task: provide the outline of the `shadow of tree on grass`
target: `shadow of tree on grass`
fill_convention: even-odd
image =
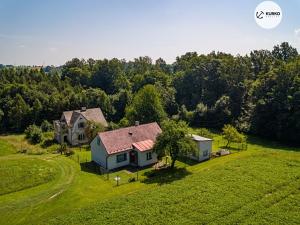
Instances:
[[[264,147],[269,148],[276,150],[294,151],[300,152],[300,146],[294,145],[291,143],[285,143],[273,140],[269,140],[265,139],[255,136],[249,135],[247,138],[248,143],[258,145],[260,145]]]
[[[186,168],[178,168],[176,167],[172,169],[169,166],[168,168],[164,168],[159,170],[154,170],[148,171],[144,173],[145,179],[140,182],[148,184],[156,183],[160,185],[167,184],[171,183],[177,180],[179,180],[191,174],[191,172],[187,171]]]

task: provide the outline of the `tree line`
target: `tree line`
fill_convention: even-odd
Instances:
[[[43,68],[2,66],[0,70],[0,126],[1,132],[23,132],[26,127],[31,124],[39,125],[45,120],[51,121],[60,118],[62,111],[78,109],[83,106],[90,107],[100,107],[104,113],[112,128],[133,124],[136,119],[142,123],[155,121],[161,122],[166,118],[186,121],[190,126],[220,129],[226,124],[232,124],[241,131],[269,138],[287,142],[300,143],[300,57],[296,49],[285,42],[275,46],[272,51],[264,50],[255,50],[245,56],[227,54],[220,52],[212,52],[206,55],[189,52],[177,58],[173,64],[168,64],[161,58],[153,62],[150,57],[140,57],[130,61],[116,59],[88,60],[74,58],[58,68],[52,67]]]

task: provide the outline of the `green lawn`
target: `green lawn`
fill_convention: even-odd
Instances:
[[[129,177],[136,177],[136,173],[129,173],[123,170],[110,174],[108,181],[106,175],[100,175],[90,168],[90,150],[75,148],[75,154],[69,157],[62,155],[48,153],[40,155],[16,154],[14,148],[22,144],[36,151],[52,152],[47,149],[39,150],[39,145],[33,146],[26,142],[23,135],[13,135],[0,138],[5,147],[0,158],[1,166],[0,224],[123,224],[127,223],[132,224],[297,224],[300,219],[299,213],[300,209],[300,155],[298,148],[289,148],[278,144],[250,137],[247,151],[242,151],[223,157],[214,159],[198,164],[191,164],[187,165],[182,162],[176,162],[177,167],[174,171],[164,170],[155,173],[151,167],[139,172],[139,182],[128,183]],[[113,178],[117,175],[121,176],[122,184],[117,187]],[[214,150],[218,149],[220,137],[215,135]]]
[[[208,162],[202,169],[195,168],[180,171],[172,177],[163,181],[160,179],[154,180],[164,185],[156,186],[151,189],[137,192],[126,196],[118,196],[112,199],[99,202],[89,207],[50,220],[48,224],[97,224],[101,221],[106,224],[195,224],[268,224],[288,224],[297,224],[300,220],[299,212],[300,208],[300,157],[291,153],[260,152],[241,156],[222,165],[211,168]]]
[[[0,188],[0,195],[18,191],[45,183],[46,183],[54,179],[54,178],[57,173],[57,168],[52,166],[44,161],[38,158],[25,158],[21,160],[17,157],[13,156],[14,157],[0,157],[0,175],[1,179]]]
[[[0,138],[0,156],[8,155],[11,154],[16,153],[16,150],[13,145],[4,140],[1,140]]]

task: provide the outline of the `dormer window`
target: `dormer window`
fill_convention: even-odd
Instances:
[[[84,122],[80,122],[79,124],[78,122],[78,128],[84,128],[85,127],[85,123]]]

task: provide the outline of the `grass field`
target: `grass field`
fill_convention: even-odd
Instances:
[[[6,141],[0,139],[0,156],[8,155],[11,154],[16,153],[16,148],[15,150],[14,146]]]
[[[281,146],[277,143],[264,141],[253,137],[249,138],[248,150],[239,152],[223,157],[214,159],[198,164],[186,164],[178,161],[176,171],[164,171],[154,172],[149,168],[139,172],[139,181],[130,183],[126,182],[117,187],[113,179],[106,181],[106,176],[97,174],[85,166],[89,164],[90,156],[90,151],[76,149],[75,154],[70,157],[47,153],[40,155],[16,154],[17,139],[24,145],[37,151],[40,146],[32,146],[24,141],[24,136],[14,135],[0,138],[0,163],[1,186],[0,199],[0,224],[129,224],[299,224],[300,218],[300,153],[298,148]],[[117,174],[124,180],[136,175],[130,174],[123,170],[110,175],[111,179]],[[214,149],[218,148],[216,143],[221,138],[216,135]]]
[[[19,157],[0,157],[0,175],[1,179],[0,188],[0,195],[18,191],[45,183],[46,183],[54,179],[56,172],[57,174],[56,168],[49,165],[43,160],[35,158],[25,158],[22,160],[19,159]]]

